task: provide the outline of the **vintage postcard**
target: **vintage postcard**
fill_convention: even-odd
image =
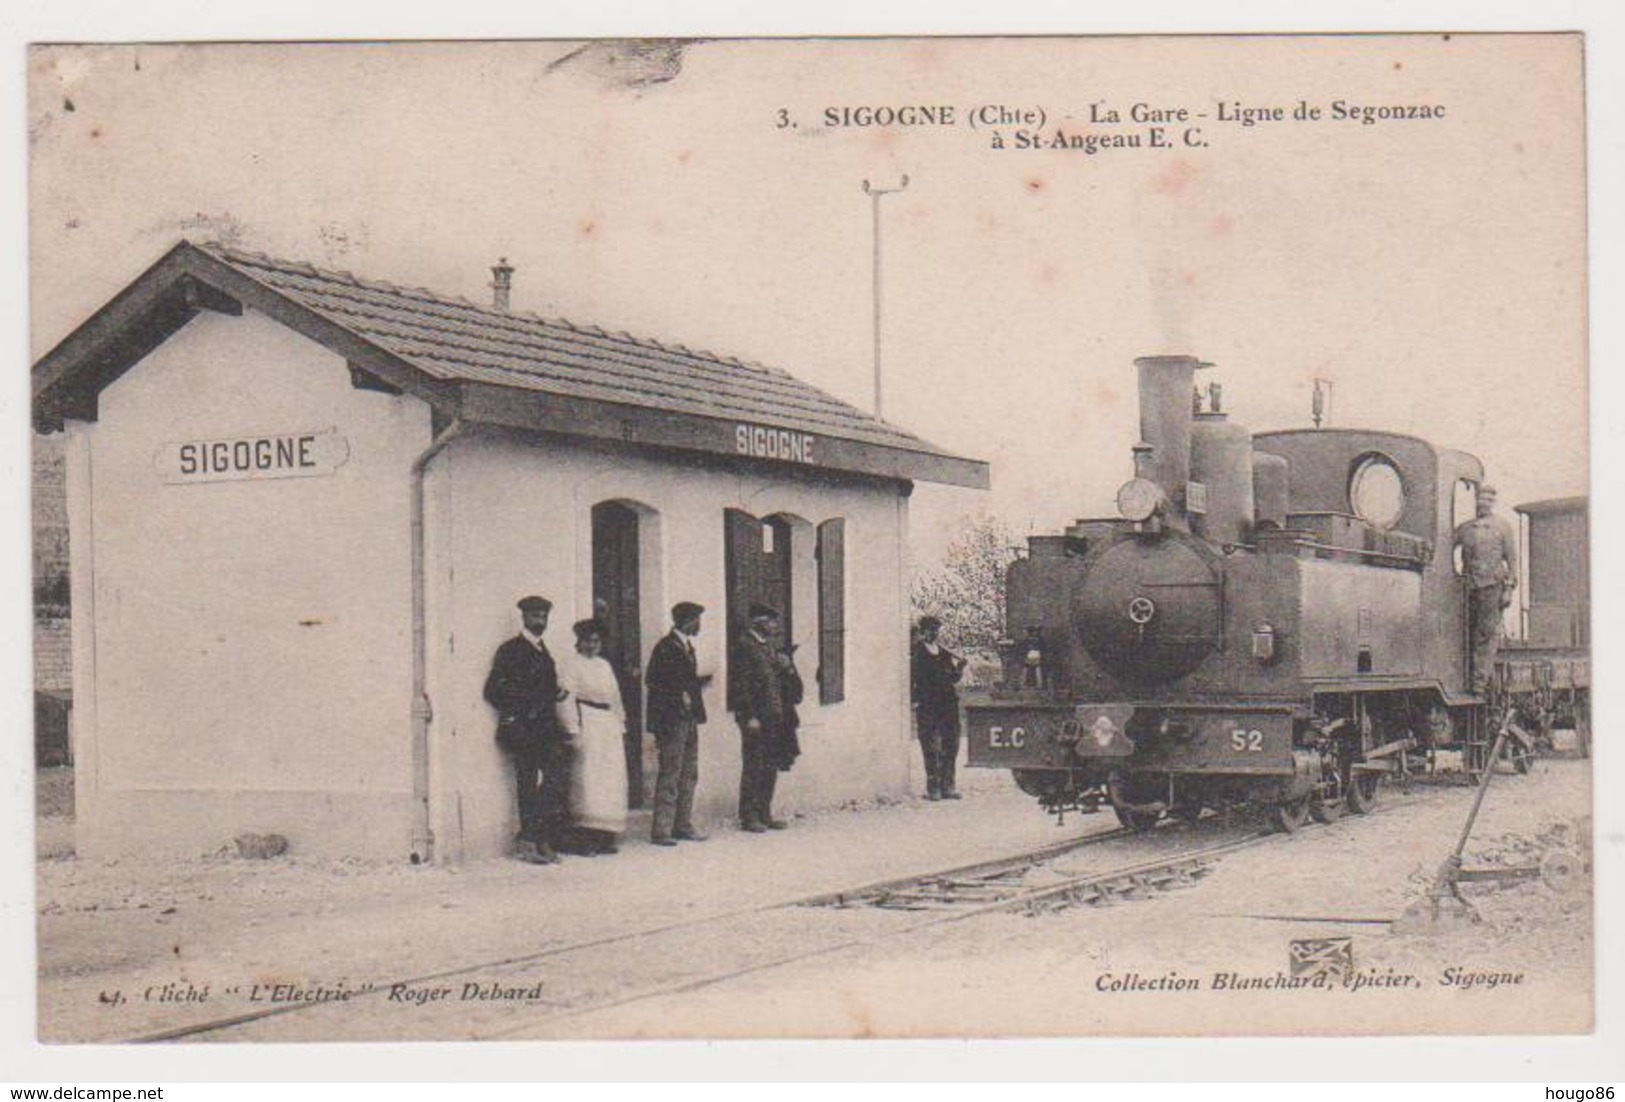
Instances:
[[[1584,38],[1578,34],[1437,34],[33,45],[27,52],[33,468],[38,1040],[72,1043],[1590,1034],[1594,1023]]]

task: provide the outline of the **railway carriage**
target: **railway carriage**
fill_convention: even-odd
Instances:
[[[1525,503],[1515,508],[1522,519],[1527,602],[1517,638],[1505,642],[1498,657],[1495,689],[1530,735],[1530,750],[1553,751],[1558,730],[1572,731],[1576,750],[1584,757],[1590,753],[1589,562],[1588,501],[1582,496]],[[1527,765],[1528,754],[1518,755],[1519,765]]]
[[[1408,758],[1455,746],[1480,768],[1488,745],[1489,701],[1470,692],[1467,593],[1452,558],[1453,529],[1468,517],[1484,471],[1479,459],[1411,436],[1351,428],[1251,433],[1221,411],[1219,387],[1195,390],[1196,373],[1210,366],[1185,355],[1137,359],[1142,440],[1134,447],[1134,476],[1118,492],[1119,517],[1079,521],[1058,535],[1035,536],[1007,573],[1007,637],[999,686],[966,702],[970,765],[1012,770],[1018,784],[1051,811],[1113,809],[1126,825],[1146,830],[1167,813],[1194,818],[1206,807],[1262,801],[1283,829],[1370,809],[1385,777],[1408,769]]]

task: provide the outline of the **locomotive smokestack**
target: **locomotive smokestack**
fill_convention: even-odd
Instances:
[[[1191,356],[1152,356],[1135,359],[1138,376],[1141,442],[1152,450],[1142,459],[1136,448],[1136,473],[1159,484],[1170,502],[1183,510],[1191,469],[1192,399],[1195,370],[1211,366]]]

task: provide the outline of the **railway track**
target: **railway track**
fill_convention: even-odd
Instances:
[[[345,1001],[286,1004],[192,1022],[128,1038],[137,1044],[186,1040],[307,1040],[312,1038],[493,1039],[534,1033],[548,1023],[705,988],[829,954],[855,950],[938,926],[1000,912],[1036,913],[1068,906],[1129,901],[1196,882],[1223,855],[1287,836],[1231,827],[1210,819],[1196,829],[1175,823],[1148,834],[1112,829],[998,859],[686,919],[459,967],[364,984]],[[518,1004],[503,998],[469,1000],[469,989],[528,993]],[[619,987],[621,976],[638,976],[647,982]],[[827,923],[810,917],[819,911],[831,916]],[[1146,845],[1164,850],[1147,857]]]
[[[770,960],[668,984],[650,986],[595,1005],[574,1007],[520,1022],[510,1022],[491,1033],[477,1035],[475,1039],[503,1039],[528,1035],[547,1020],[574,1018],[656,998],[684,994],[835,953],[858,950],[940,926],[1001,912],[1036,913],[1082,903],[1097,904],[1145,898],[1156,892],[1190,884],[1222,855],[1286,837],[1263,829],[1226,841],[1107,870],[1062,876],[1058,881],[1036,885],[1024,883],[1059,854],[1034,860],[1029,856],[909,880],[894,886],[882,885],[847,893],[841,902],[830,902],[827,897],[804,900],[799,906],[928,914],[885,929],[778,956]],[[1101,842],[1137,838],[1135,831],[1117,830],[1090,838]]]
[[[871,887],[854,892],[810,900],[802,905],[847,908],[866,906],[899,911],[953,912],[969,908],[979,913],[1001,910],[1033,910],[1053,901],[1099,905],[1144,898],[1156,892],[1186,886],[1203,877],[1222,854],[1258,843],[1273,833],[1269,831],[1255,831],[1239,839],[1102,871],[1069,872],[1056,862],[1066,854],[1032,855],[1012,860],[992,862]],[[1132,831],[1116,830],[1093,838],[1102,843],[1135,836]]]

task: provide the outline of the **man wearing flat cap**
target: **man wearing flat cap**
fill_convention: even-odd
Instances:
[[[565,694],[560,691],[555,663],[543,639],[552,604],[541,596],[527,596],[518,602],[522,625],[521,632],[498,647],[484,690],[484,698],[497,712],[496,740],[509,757],[515,774],[520,829],[515,856],[530,863],[551,864],[558,860],[556,849],[568,824],[568,800],[570,756],[557,717],[557,705]]]
[[[785,722],[785,697],[779,658],[773,642],[779,623],[778,611],[762,603],[753,603],[749,609],[750,627],[740,635],[729,677],[729,706],[740,729],[742,741],[742,770],[739,812],[741,829],[754,833],[786,828],[786,822],[773,818],[771,808],[779,764],[775,751],[781,741]]]
[[[961,738],[957,685],[965,668],[965,661],[937,641],[943,624],[939,617],[926,615],[918,622],[918,637],[911,650],[911,698],[923,754],[927,783],[927,800],[960,799],[956,787],[956,764]]]
[[[709,678],[700,676],[693,642],[700,632],[704,607],[684,600],[671,608],[673,629],[655,644],[646,669],[647,725],[656,740],[659,764],[656,784],[651,840],[655,845],[672,846],[679,840],[703,841],[706,837],[695,830],[692,820],[693,799],[698,779],[698,726],[707,720],[702,691]]]

